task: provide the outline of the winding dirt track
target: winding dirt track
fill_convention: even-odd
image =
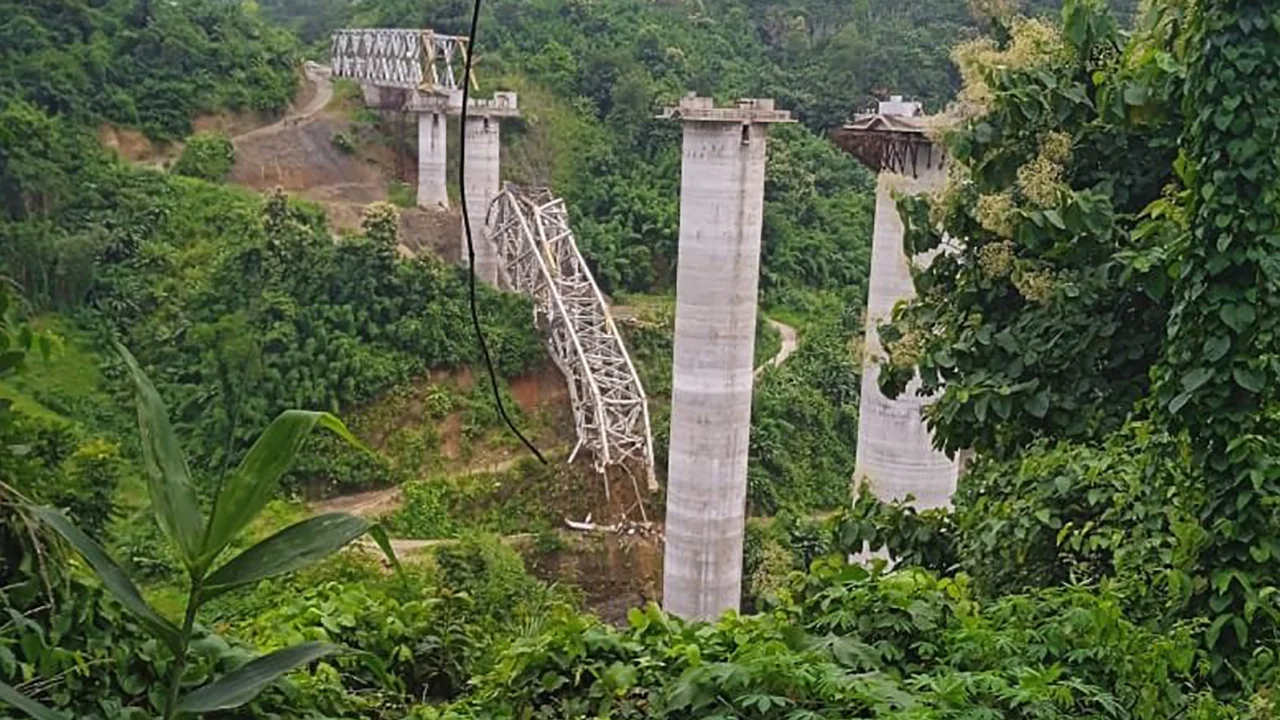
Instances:
[[[794,327],[775,320],[766,318],[766,322],[780,333],[781,339],[781,345],[779,351],[771,358],[755,369],[755,374],[757,378],[767,367],[777,367],[787,360],[798,348],[798,332]]]
[[[293,128],[323,110],[332,101],[333,89],[329,68],[309,61],[304,64],[304,74],[308,81],[315,87],[316,91],[308,103],[301,108],[289,111],[277,122],[248,131],[232,138],[233,144],[248,140],[274,135]]]

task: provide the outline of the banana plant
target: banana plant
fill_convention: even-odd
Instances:
[[[187,463],[158,393],[128,349],[116,344],[135,385],[140,435],[151,503],[157,522],[183,562],[190,583],[182,624],[176,624],[152,607],[121,568],[100,545],[73,524],[61,511],[46,507],[29,507],[29,512],[66,539],[96,573],[104,585],[175,658],[163,701],[163,720],[234,708],[249,702],[284,673],[341,649],[335,645],[315,642],[296,645],[257,658],[206,685],[182,695],[182,682],[198,612],[206,602],[227,592],[299,569],[327,556],[366,533],[373,537],[394,566],[397,562],[383,527],[344,512],[320,515],[295,523],[221,563],[222,556],[266,505],[310,432],[318,425],[363,448],[340,421],[329,413],[288,410],[279,415],[258,438],[237,468],[225,478],[216,492],[209,517],[203,517]],[[40,720],[62,720],[63,716],[0,682],[0,700]]]

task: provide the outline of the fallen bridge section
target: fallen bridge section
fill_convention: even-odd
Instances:
[[[656,490],[652,437],[645,393],[605,301],[577,247],[564,202],[542,189],[525,189],[508,183],[489,208],[488,226],[499,256],[500,286],[532,297],[536,320],[545,328],[550,354],[568,382],[578,441],[570,461],[584,448],[593,454],[596,469],[603,474],[609,467],[642,468],[649,490]]]

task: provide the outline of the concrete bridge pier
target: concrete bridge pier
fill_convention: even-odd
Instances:
[[[924,116],[921,105],[895,96],[879,105],[877,111],[856,116],[854,121],[834,133],[834,141],[878,173],[858,431],[855,483],[866,481],[875,496],[885,502],[913,497],[913,506],[921,510],[949,506],[963,462],[936,450],[921,411],[934,400],[917,394],[921,382],[916,377],[898,397],[890,400],[879,391],[878,379],[883,352],[877,327],[889,318],[896,303],[915,297],[911,263],[928,263],[933,257],[907,258],[903,245],[905,230],[894,199],[896,194],[915,195],[940,189],[946,183],[945,150],[930,139],[931,118]]]
[[[486,224],[489,206],[501,190],[500,153],[500,124],[497,118],[481,114],[475,114],[468,117],[462,132],[466,133],[465,154],[466,171],[465,175],[466,211],[470,224],[475,254],[475,271],[477,278],[492,285],[497,285],[499,264],[496,245],[492,241]],[[462,255],[463,261],[467,261],[466,235],[464,226]]]
[[[475,254],[475,272],[478,279],[496,287],[499,279],[500,265],[496,244],[490,236],[487,220],[490,205],[501,189],[500,142],[500,123],[502,118],[518,116],[517,94],[510,92],[497,92],[492,99],[478,99],[471,102],[466,123],[462,130],[465,135],[465,184],[467,219],[470,223]],[[465,226],[462,235],[462,260],[467,263]]]
[[[442,111],[422,112],[417,114],[419,154],[418,158],[417,205],[423,208],[448,208],[449,204],[447,189],[447,115]]]
[[[714,108],[711,98],[688,96],[663,116],[684,122],[671,424],[663,582],[665,610],[688,619],[713,619],[725,611],[739,608],[747,480],[746,473],[753,381],[753,357],[762,225],[763,197],[768,123],[790,122],[790,113],[773,109],[773,100],[744,100],[729,108]]]

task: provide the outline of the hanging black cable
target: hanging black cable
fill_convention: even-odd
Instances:
[[[477,285],[475,269],[475,252],[468,209],[465,179],[466,157],[466,129],[473,58],[481,6],[481,0],[475,0],[468,34],[463,79],[462,106],[460,115],[459,138],[459,166],[458,177],[465,238],[467,244],[469,267],[469,306],[474,330],[487,370],[494,400],[499,413],[505,423],[531,453],[543,464],[547,464],[545,457],[521,432],[510,418],[502,401],[496,374],[480,323],[477,307]]]

